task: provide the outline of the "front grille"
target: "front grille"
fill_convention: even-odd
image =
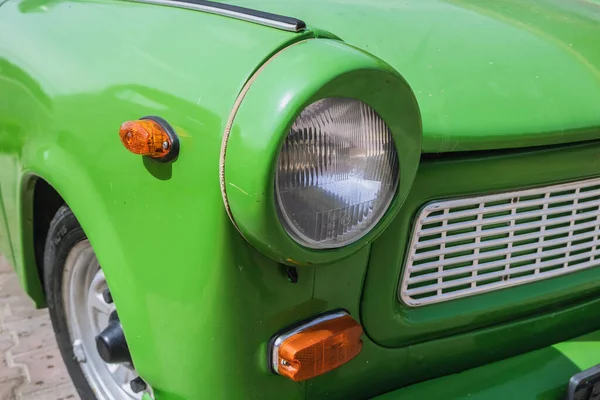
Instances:
[[[401,301],[410,306],[418,306],[455,299],[566,274],[600,265],[600,179],[591,179],[577,182],[471,198],[433,202],[426,205],[418,216],[408,252],[403,278],[399,289]]]

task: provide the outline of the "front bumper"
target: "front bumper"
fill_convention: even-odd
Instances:
[[[438,398],[448,400],[466,399],[471,400],[486,399],[518,399],[555,400],[562,399],[569,380],[574,374],[600,363],[600,329],[588,334],[520,355],[455,374],[417,384],[379,396],[375,400],[432,399]]]

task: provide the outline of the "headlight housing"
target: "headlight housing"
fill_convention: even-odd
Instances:
[[[275,181],[278,214],[287,233],[298,243],[308,248],[335,248],[344,246],[360,239],[374,227],[386,211],[397,189],[399,172],[398,157],[389,127],[371,107],[360,100],[345,98],[325,98],[312,103],[303,110],[293,124],[286,138],[278,158]]]
[[[309,39],[289,46],[264,63],[245,84],[234,104],[223,133],[219,163],[219,180],[224,207],[234,227],[250,245],[264,255],[281,264],[301,266],[330,264],[351,256],[364,263],[369,251],[359,251],[382,234],[393,222],[407,197],[415,178],[420,158],[422,134],[418,104],[407,82],[390,66],[373,56],[337,40]],[[344,188],[323,188],[323,180],[339,173],[346,175],[336,184]],[[319,225],[326,233],[314,231],[317,216],[326,220]],[[207,161],[213,154],[208,140],[206,144]],[[314,202],[318,197],[324,204]]]

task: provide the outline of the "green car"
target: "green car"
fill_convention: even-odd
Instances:
[[[0,0],[0,248],[38,308],[48,307],[63,359],[82,399],[114,400],[279,399],[593,399],[600,390],[600,229],[600,0],[229,0],[223,3],[199,0]]]

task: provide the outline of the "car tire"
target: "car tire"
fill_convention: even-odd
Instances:
[[[51,222],[45,246],[43,273],[47,303],[58,345],[70,376],[82,400],[141,400],[146,393],[152,395],[152,390],[138,375],[133,365],[123,330],[102,269],[91,245],[75,216],[66,205],[59,209]]]
[[[67,257],[72,249],[80,242],[87,240],[85,233],[69,207],[63,205],[57,212],[51,222],[45,246],[43,266],[44,285],[47,303],[57,343],[69,374],[78,393],[82,400],[97,400],[77,360],[72,345],[73,341],[70,336],[63,299],[63,273]]]

